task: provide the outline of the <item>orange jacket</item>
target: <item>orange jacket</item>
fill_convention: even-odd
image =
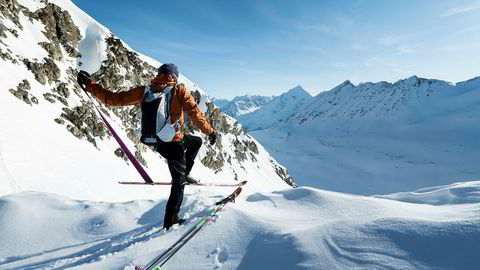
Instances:
[[[171,118],[171,123],[175,122],[179,119],[180,124],[183,128],[184,120],[184,116],[183,112],[186,112],[194,124],[204,133],[208,135],[214,132],[214,130],[208,122],[202,111],[198,107],[193,97],[189,92],[185,84],[177,84],[172,90],[172,101],[170,114]],[[136,87],[124,92],[120,92],[116,93],[108,91],[98,84],[92,83],[87,86],[87,90],[103,103],[110,106],[140,105],[144,101],[145,86]],[[173,139],[173,141],[181,141],[184,136],[182,132],[178,132]]]

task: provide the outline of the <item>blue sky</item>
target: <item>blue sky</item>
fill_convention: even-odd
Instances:
[[[163,63],[171,62],[177,64],[181,72],[212,96],[230,99],[238,95],[278,95],[299,84],[313,95],[332,88],[348,79],[356,84],[361,82],[394,81],[414,75],[456,82],[480,76],[480,0],[351,0],[324,1],[316,0],[244,0],[179,0],[165,1],[143,0],[139,1],[87,0],[72,0],[75,4],[111,30],[134,49]]]

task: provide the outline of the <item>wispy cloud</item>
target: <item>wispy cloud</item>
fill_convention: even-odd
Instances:
[[[400,54],[412,54],[418,52],[418,50],[420,47],[420,45],[419,44],[415,44],[405,43],[406,44],[401,44],[401,45],[397,47],[397,53]]]
[[[452,52],[461,51],[465,51],[476,50],[480,49],[480,41],[475,41],[475,42],[455,43],[446,45],[438,49],[441,51],[447,51]]]
[[[458,33],[462,34],[464,33],[476,31],[480,30],[480,24],[476,24],[478,25],[474,25],[466,28],[459,31]]]
[[[208,42],[198,41],[193,41],[189,43],[183,42],[185,43],[171,41],[167,40],[159,40],[158,38],[154,38],[152,43],[154,48],[161,50],[167,50],[174,51],[178,53],[191,52],[216,53],[228,53],[235,48],[232,46],[228,47],[223,44],[211,42],[207,41]]]
[[[368,67],[380,66],[384,67],[395,68],[396,66],[394,63],[386,61],[379,57],[368,57],[370,58],[366,58],[363,62],[364,65]]]
[[[471,3],[468,5],[459,6],[451,8],[447,10],[442,14],[441,13],[441,17],[448,17],[458,15],[464,13],[469,12],[480,9],[480,1],[476,1],[476,2]]]
[[[389,61],[379,56],[375,56],[367,58],[363,61],[363,65],[367,67],[372,69],[379,68],[382,70],[388,69],[391,73],[396,74],[406,74],[409,72],[408,71],[404,69],[404,68],[392,61]]]

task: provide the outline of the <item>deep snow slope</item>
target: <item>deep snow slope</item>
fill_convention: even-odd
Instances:
[[[165,269],[339,269],[480,269],[480,258],[478,254],[478,243],[480,239],[480,182],[466,182],[414,192],[407,196],[416,203],[401,202],[393,199],[404,200],[398,195],[392,195],[390,199],[358,196],[320,190],[306,187],[262,193],[242,194],[235,203],[227,206],[213,223],[209,224],[165,265]],[[159,217],[163,216],[164,200],[144,200],[116,203],[78,201],[52,194],[36,192],[23,192],[6,196],[0,198],[0,269],[133,269],[135,265],[145,264],[179,238],[221,193],[203,190],[199,192],[189,192],[181,212],[188,220],[188,224],[167,232],[159,229]],[[439,194],[450,192],[455,195],[456,200],[452,200]],[[433,196],[437,198],[434,204],[430,204]]]
[[[381,194],[418,189],[427,186],[448,184],[459,181],[480,179],[480,139],[480,127],[477,123],[480,118],[480,77],[454,84],[443,81],[425,79],[414,76],[394,83],[366,83],[355,86],[348,81],[327,92],[323,92],[307,101],[298,109],[292,111],[270,128],[252,132],[253,136],[258,139],[277,160],[286,165],[298,184],[357,194]],[[260,126],[264,118],[257,122],[254,124]]]
[[[142,181],[104,125],[94,109],[91,102],[76,83],[76,73],[81,69],[89,71],[100,84],[113,91],[123,91],[135,86],[148,84],[160,63],[146,56],[136,53],[104,27],[78,8],[69,0],[36,1],[26,0],[10,0],[0,6],[0,77],[2,84],[0,94],[0,179],[0,195],[29,190],[50,192],[78,199],[121,201],[143,198],[155,198],[168,196],[169,188],[133,187],[118,185],[117,181]],[[204,182],[235,182],[248,180],[250,185],[264,191],[287,187],[287,182],[293,185],[293,181],[284,168],[232,119],[218,111],[209,100],[205,92],[182,74],[179,81],[188,85],[191,93],[212,124],[222,136],[213,147],[205,143],[201,149],[192,173]],[[131,150],[144,165],[152,177],[159,181],[170,181],[170,176],[165,160],[149,148],[139,143],[139,106],[111,108],[101,105],[102,110]],[[195,129],[187,118],[187,127],[192,134],[206,137]]]

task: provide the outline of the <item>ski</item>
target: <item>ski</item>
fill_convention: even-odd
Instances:
[[[199,186],[209,186],[228,187],[238,187],[243,186],[248,182],[246,181],[242,181],[242,182],[230,184],[226,183],[202,183],[202,182],[194,184],[186,183],[186,185]],[[134,182],[122,181],[118,181],[119,184],[132,185],[171,185],[171,182],[154,182],[150,183],[144,182]]]
[[[171,258],[190,240],[201,230],[204,225],[214,217],[216,213],[222,209],[226,204],[230,202],[234,202],[236,197],[241,193],[242,189],[241,187],[238,187],[233,193],[211,206],[206,215],[198,221],[173,244],[161,254],[155,258],[144,267],[136,266],[134,270],[160,270],[163,265]]]

